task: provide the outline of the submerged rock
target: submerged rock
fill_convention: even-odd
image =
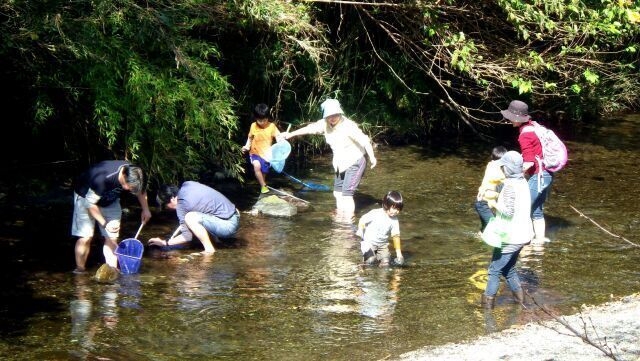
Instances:
[[[291,197],[274,195],[265,196],[260,198],[253,207],[250,213],[254,215],[261,214],[278,217],[292,217],[298,213],[298,204],[293,201]]]
[[[106,283],[114,282],[119,277],[120,273],[117,269],[112,267],[105,263],[97,270],[94,277],[96,281]]]

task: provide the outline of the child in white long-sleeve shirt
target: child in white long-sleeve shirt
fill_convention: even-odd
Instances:
[[[358,226],[357,235],[362,238],[361,249],[365,263],[370,265],[377,261],[380,261],[380,267],[388,266],[390,261],[389,238],[392,239],[396,255],[395,263],[400,265],[404,263],[404,260],[401,249],[399,222],[397,217],[403,207],[403,202],[402,195],[396,191],[390,191],[383,197],[382,204],[382,208],[371,210],[360,218]]]

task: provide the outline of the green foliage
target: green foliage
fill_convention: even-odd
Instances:
[[[525,80],[521,78],[516,78],[511,80],[511,86],[518,89],[518,94],[522,95],[523,94],[530,93],[532,90],[532,82],[529,80]]]
[[[272,106],[276,120],[294,124],[294,128],[319,117],[318,105],[328,96],[339,97],[348,113],[374,137],[425,139],[424,134],[491,122],[488,118],[517,94],[536,103],[535,107],[566,107],[579,116],[592,109],[603,112],[637,108],[640,8],[638,3],[626,0],[579,1],[575,0],[500,0],[496,2],[422,1],[358,4],[273,0],[181,1],[153,0],[142,3],[133,0],[25,1],[0,2],[0,52],[4,79],[16,86],[15,96],[25,109],[19,121],[36,136],[42,136],[52,124],[63,123],[66,130],[60,142],[70,157],[89,162],[105,157],[128,158],[148,169],[155,183],[194,178],[209,170],[220,170],[242,179],[244,162],[238,150],[248,131],[249,112],[255,103],[264,102]],[[310,138],[314,147],[325,146],[321,140]]]
[[[465,73],[470,73],[476,60],[477,49],[473,41],[474,40],[467,40],[464,33],[462,32],[453,35],[450,42],[445,42],[445,45],[453,48],[451,59],[451,66],[458,71]]]
[[[208,166],[214,165],[237,177],[241,171],[237,145],[230,140],[237,127],[233,107],[235,103],[231,95],[232,88],[227,79],[208,63],[209,58],[220,54],[214,45],[187,37],[191,23],[182,21],[196,15],[196,8],[191,8],[188,3],[174,5],[157,3],[155,8],[142,8],[129,1],[96,1],[91,15],[95,21],[83,23],[81,37],[68,36],[65,41],[69,48],[84,50],[76,53],[79,61],[87,70],[81,81],[92,91],[95,104],[94,118],[100,133],[108,145],[123,157],[134,160],[149,170],[151,176],[161,181],[175,181],[179,179],[194,178]]]
[[[630,66],[638,60],[635,51],[640,30],[638,26],[640,8],[638,3],[624,0],[592,2],[549,0],[538,0],[526,3],[516,0],[505,0],[498,2],[507,13],[508,20],[512,22],[523,40],[535,39],[541,42],[535,46],[546,54],[544,61],[532,61],[519,58],[517,65],[532,82],[531,91],[569,97],[580,102],[601,104],[606,111],[613,111],[622,106],[621,99],[629,99],[629,92],[638,85],[638,78]],[[616,94],[608,90],[615,87],[624,91]],[[604,73],[613,75],[604,79],[597,75]],[[521,83],[511,83],[521,91]],[[629,88],[619,88],[622,83],[629,84]],[[592,91],[584,93],[585,87],[589,87]],[[634,106],[636,102],[631,102],[626,106]],[[549,82],[550,77],[556,81]],[[577,93],[580,97],[574,98]]]

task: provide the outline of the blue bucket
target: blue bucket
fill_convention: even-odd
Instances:
[[[118,259],[121,274],[136,274],[140,268],[142,256],[144,251],[144,247],[142,243],[136,239],[130,238],[120,242],[115,252]]]

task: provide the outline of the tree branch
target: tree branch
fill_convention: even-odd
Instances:
[[[571,205],[569,206],[582,217],[586,218],[588,220],[606,233],[615,238],[621,239],[622,240],[635,247],[636,247],[640,248],[640,245],[630,241],[627,239],[621,236],[615,234],[609,231],[600,225],[592,219],[581,212]]]

